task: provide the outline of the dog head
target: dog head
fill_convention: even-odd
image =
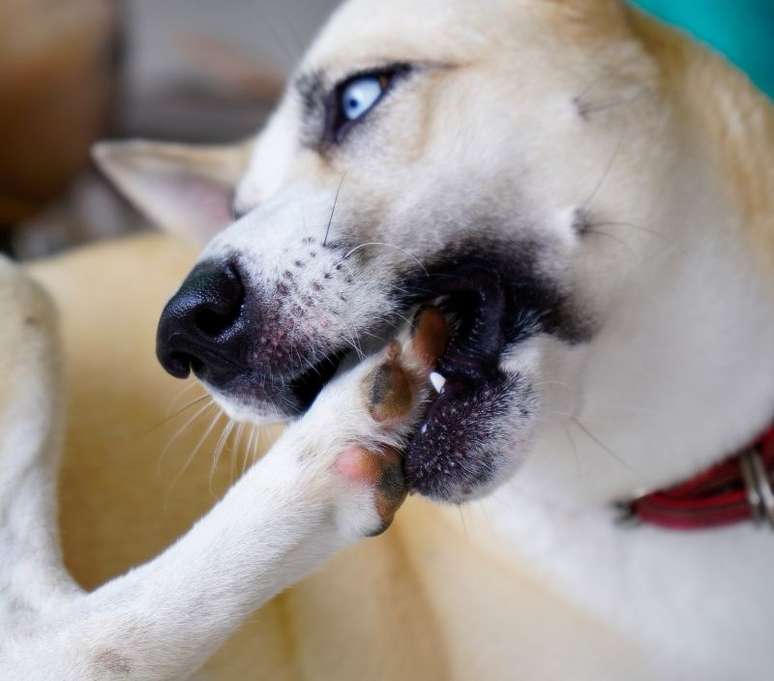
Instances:
[[[255,139],[229,149],[189,149],[140,143],[101,147],[96,153],[106,171],[158,221],[213,236],[199,262],[161,315],[157,353],[167,371],[182,378],[193,371],[234,418],[253,421],[301,415],[340,366],[386,338],[418,306],[435,301],[447,312],[454,332],[437,369],[439,393],[410,446],[406,470],[415,489],[437,498],[459,501],[484,493],[505,477],[525,455],[539,414],[542,386],[603,327],[609,311],[649,236],[623,225],[652,224],[668,202],[669,144],[654,149],[648,140],[669,137],[671,124],[659,103],[658,70],[631,31],[627,11],[613,0],[421,1],[352,0],[338,10],[302,62],[268,124]]]

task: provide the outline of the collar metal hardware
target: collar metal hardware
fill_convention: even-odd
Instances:
[[[768,522],[769,526],[774,530],[774,492],[770,475],[766,467],[759,448],[752,448],[740,454],[740,465],[745,484],[747,495],[747,500],[750,507],[753,522],[758,525]]]
[[[750,521],[759,526],[766,526],[774,531],[774,426],[770,426],[759,438],[746,448],[688,480],[666,488],[639,495],[632,500],[616,504],[618,523],[626,526],[651,525],[673,530],[693,530],[715,528]]]

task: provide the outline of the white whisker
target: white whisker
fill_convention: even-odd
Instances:
[[[186,421],[172,436],[160,454],[157,464],[157,474],[160,474],[162,465],[167,453],[175,441],[181,436],[184,431],[192,425],[195,420],[211,407],[216,406],[213,400],[210,398],[207,404],[203,406]],[[207,394],[205,398],[209,397]]]
[[[209,489],[212,495],[214,494],[213,487],[214,476],[223,451],[234,427],[236,426],[235,422],[229,419],[228,423],[224,427],[220,435],[213,453],[209,474]]]
[[[408,257],[416,261],[425,274],[429,274],[426,268],[422,262],[418,257],[406,250],[398,246],[384,242],[366,242],[360,244],[349,251],[342,257],[342,261],[347,259],[355,253],[363,248],[371,246],[381,246],[395,249]]]
[[[169,495],[179,480],[185,473],[190,466],[195,456],[204,444],[220,419],[225,413],[219,408],[217,413],[201,438],[186,460],[186,461],[182,468],[174,478],[171,483],[167,494]]]

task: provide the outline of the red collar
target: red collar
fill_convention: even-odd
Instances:
[[[689,480],[668,488],[650,493],[622,505],[623,519],[674,530],[688,530],[712,528],[748,521],[759,523],[766,521],[774,526],[774,424],[747,448]]]

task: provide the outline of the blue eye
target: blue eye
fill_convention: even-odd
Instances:
[[[391,91],[397,80],[405,77],[413,71],[410,64],[397,63],[370,71],[352,75],[348,78],[341,80],[325,98],[325,109],[326,121],[322,140],[324,144],[338,144],[342,142],[353,127],[367,116]]]
[[[354,121],[360,118],[370,111],[379,100],[384,93],[388,84],[388,79],[384,77],[372,76],[363,76],[355,79],[345,85],[340,94],[340,105],[343,118],[349,121]]]

